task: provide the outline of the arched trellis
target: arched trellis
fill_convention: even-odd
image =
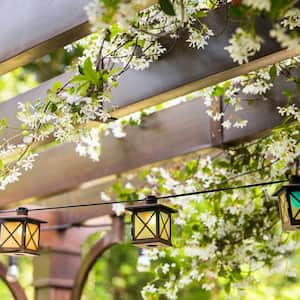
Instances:
[[[107,249],[116,244],[118,244],[123,241],[124,235],[124,221],[123,217],[114,216],[113,219],[111,231],[106,234],[103,238],[94,245],[84,259],[77,274],[75,279],[74,286],[71,297],[71,300],[79,300],[81,297],[84,285],[87,279],[89,273],[95,263],[98,259]]]
[[[7,267],[1,263],[0,264],[0,279],[4,281],[4,282],[7,286],[12,294],[15,300],[27,300],[26,294],[21,286],[18,281],[11,282],[7,280]]]

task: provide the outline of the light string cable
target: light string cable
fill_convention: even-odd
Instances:
[[[251,188],[276,184],[288,182],[288,180],[278,180],[276,181],[271,181],[245,185],[238,186],[226,187],[211,189],[197,191],[185,193],[175,194],[169,195],[155,196],[151,195],[151,197],[155,197],[155,199],[160,200],[172,198],[177,198],[197,195],[204,194],[213,193],[232,190],[240,189]],[[117,204],[125,204],[123,203],[131,204],[139,202],[145,202],[150,196],[144,198],[135,200],[119,201],[110,201],[91,203],[81,204],[67,205],[47,207],[33,208],[28,208],[28,212],[42,211],[55,210],[73,208],[77,208],[97,206]],[[7,210],[0,210],[0,214],[15,213],[17,209],[9,209]]]

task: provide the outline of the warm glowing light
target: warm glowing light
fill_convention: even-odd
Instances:
[[[145,205],[133,206],[127,207],[127,211],[128,210],[132,212],[132,243],[139,247],[148,247],[171,246],[171,214],[177,211],[171,208],[161,204],[157,204],[156,198],[151,198],[151,201],[147,201]]]
[[[297,176],[293,177],[290,184],[282,187],[275,195],[278,196],[279,202],[279,207],[283,230],[289,231],[292,230],[298,230],[300,227],[300,178]]]
[[[38,254],[40,238],[40,224],[45,222],[35,219],[29,218],[26,216],[22,216],[18,217],[0,218],[0,253],[3,253],[19,255],[36,255]],[[23,208],[21,210],[17,210],[18,214],[27,214],[27,210]]]

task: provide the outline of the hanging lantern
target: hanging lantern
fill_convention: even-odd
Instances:
[[[142,205],[138,205],[127,207],[126,209],[132,212],[131,221],[132,226],[131,230],[132,234],[132,243],[138,247],[147,247],[172,246],[171,241],[171,214],[176,212],[176,210],[162,204],[158,204],[156,196],[147,196],[146,204]]]
[[[46,222],[31,218],[27,218],[28,212],[28,208],[18,208],[17,211],[18,216],[14,217],[0,218],[0,253],[3,253],[15,255],[38,255],[40,238],[40,224]]]
[[[295,161],[291,168],[291,173],[292,175],[289,184],[284,186],[273,195],[278,196],[280,216],[281,218],[283,230],[289,231],[296,230],[300,228],[300,156]]]
[[[278,196],[279,202],[279,207],[280,215],[282,223],[283,230],[289,231],[292,230],[296,230],[300,228],[300,176],[293,176],[290,182],[290,184],[283,186],[280,190],[275,193],[275,196]]]

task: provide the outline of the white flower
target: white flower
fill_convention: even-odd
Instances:
[[[212,244],[205,247],[187,246],[184,248],[184,252],[186,256],[191,257],[197,257],[201,260],[206,261],[211,258],[215,257],[216,247],[214,244]]]
[[[291,30],[295,29],[296,27],[300,27],[300,9],[298,8],[293,8],[291,9],[290,9],[285,13],[284,18],[281,22],[282,25],[287,28]]]
[[[209,44],[208,43],[207,40],[212,36],[214,35],[213,31],[209,29],[206,25],[202,24],[201,29],[196,28],[192,27],[189,27],[189,38],[187,39],[187,43],[188,41],[190,47],[197,48],[198,50],[200,49],[204,49],[205,45]]]
[[[227,129],[231,128],[232,124],[230,120],[227,120],[223,122],[222,125],[223,127]]]
[[[170,265],[167,263],[165,264],[161,267],[162,271],[163,274],[167,274],[168,273],[170,269]]]
[[[140,272],[148,272],[150,268],[150,264],[151,264],[149,256],[145,253],[141,253],[143,254],[139,255],[137,263],[137,270]]]
[[[111,197],[106,193],[105,192],[101,192],[100,195],[101,200],[104,201],[111,201]]]
[[[147,294],[153,294],[157,292],[157,288],[152,284],[149,284],[147,285],[143,288],[142,293],[143,299],[147,300],[145,299],[147,299]]]
[[[21,167],[26,171],[27,171],[33,168],[33,163],[35,160],[35,158],[39,155],[36,153],[32,153],[30,154],[22,160],[17,163],[17,165]]]
[[[99,161],[99,157],[101,152],[100,136],[100,129],[98,128],[93,128],[85,132],[80,136],[80,143],[78,143],[75,149],[79,154],[81,156],[89,156],[92,160],[97,161]]]
[[[214,283],[209,283],[211,284],[205,283],[201,285],[203,286],[202,287],[203,289],[208,291],[214,288],[215,284],[214,286]]]
[[[115,215],[120,216],[124,214],[125,212],[125,208],[124,204],[120,203],[114,203],[112,206],[112,210],[117,214]]]
[[[261,43],[263,42],[262,38],[258,36],[254,36],[250,33],[246,31],[241,28],[237,28],[235,32],[232,36],[229,41],[230,45],[224,48],[224,49],[228,51],[233,60],[234,61],[239,63],[240,64],[247,62],[248,62],[248,58],[256,54],[261,48]]]
[[[243,128],[247,126],[248,122],[248,120],[238,120],[240,121],[235,121],[235,124],[234,122],[233,127],[238,128]]]
[[[255,9],[261,10],[270,11],[271,5],[271,1],[269,0],[243,0],[243,4],[251,7]]]
[[[200,216],[200,218],[205,226],[209,228],[213,227],[216,224],[217,220],[216,216],[213,215],[207,212],[208,213],[202,213]]]
[[[81,144],[77,144],[75,150],[80,156],[86,156],[87,153],[86,148],[87,147],[85,147]]]
[[[296,278],[297,276],[297,272],[294,270],[290,270],[286,272],[286,276],[290,278]]]
[[[281,47],[284,48],[291,48],[289,49],[299,48],[300,42],[300,38],[297,36],[292,36],[287,33],[285,29],[278,24],[275,24],[275,25],[271,31],[270,32],[270,36],[276,39],[279,44],[280,42]]]

